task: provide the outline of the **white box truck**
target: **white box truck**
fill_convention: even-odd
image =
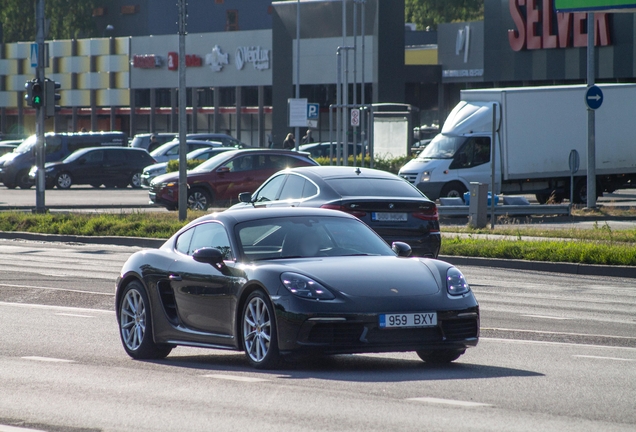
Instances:
[[[441,131],[421,153],[402,167],[399,175],[411,182],[433,200],[443,197],[462,197],[472,182],[491,184],[492,179],[491,146],[493,105],[496,112],[495,137],[495,194],[534,194],[540,203],[545,203],[552,195],[558,202],[570,197],[570,170],[569,157],[572,150],[577,150],[580,159],[579,168],[575,175],[573,202],[587,202],[587,153],[588,143],[587,108],[585,103],[586,85],[461,90],[461,102],[451,111]],[[603,95],[602,105],[595,112],[596,191],[598,196],[618,189],[636,187],[636,84],[600,84]]]

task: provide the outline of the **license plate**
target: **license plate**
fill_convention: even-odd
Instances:
[[[431,327],[437,325],[437,316],[436,312],[424,312],[422,313],[413,313],[391,314],[383,314],[379,315],[379,328],[399,328],[422,327]]]
[[[407,213],[385,212],[372,212],[372,220],[377,221],[399,221],[397,222],[407,221]]]

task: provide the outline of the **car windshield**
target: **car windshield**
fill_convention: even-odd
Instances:
[[[23,141],[14,151],[16,153],[26,153],[30,151],[35,146],[36,142],[36,137],[37,136],[33,135]]]
[[[235,153],[231,151],[223,152],[219,154],[212,157],[206,161],[189,171],[192,172],[208,172],[216,168],[220,164],[229,159]]]
[[[417,157],[417,159],[449,159],[453,158],[455,153],[464,142],[466,139],[465,137],[442,135],[444,134],[438,134],[424,149]]]
[[[76,160],[88,152],[90,149],[82,149],[77,151],[76,151],[64,159],[64,162],[68,162]]]
[[[400,178],[392,179],[355,177],[357,178],[334,178],[326,179],[326,183],[334,189],[339,194],[344,197],[351,196],[399,197],[423,198],[423,194],[411,184]]]
[[[173,147],[174,147],[175,143],[176,142],[172,141],[162,145],[150,153],[151,156],[155,157],[164,155],[167,151]]]
[[[261,219],[238,224],[235,229],[244,256],[247,261],[269,260],[291,258],[308,257],[375,255],[391,256],[395,254],[389,246],[367,226],[358,220],[341,217],[319,216],[298,216],[281,218]]]

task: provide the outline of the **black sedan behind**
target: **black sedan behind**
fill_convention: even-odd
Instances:
[[[439,218],[436,205],[414,186],[398,176],[384,171],[367,168],[332,166],[315,166],[313,167],[301,167],[280,171],[271,177],[253,194],[247,193],[239,195],[240,203],[230,208],[235,209],[250,207],[319,207],[344,211],[359,218],[373,229],[390,244],[396,240],[409,243],[413,251],[413,255],[437,258],[441,243]]]

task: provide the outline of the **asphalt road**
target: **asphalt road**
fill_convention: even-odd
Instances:
[[[113,308],[114,281],[122,263],[137,247],[0,240],[0,326],[0,432],[5,425],[48,431],[142,431],[189,430],[300,431],[474,430],[531,431],[603,431],[634,430],[636,426],[636,330],[636,295],[630,279],[461,266],[479,301],[482,309],[482,340],[454,364],[443,368],[425,365],[414,353],[342,356],[290,364],[276,371],[262,372],[251,369],[240,353],[179,347],[164,361],[144,362],[129,360],[120,344]]]

